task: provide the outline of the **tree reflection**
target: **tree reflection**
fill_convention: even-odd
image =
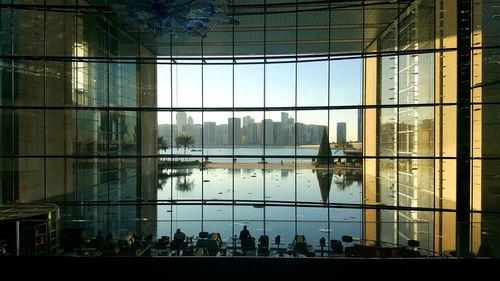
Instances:
[[[187,175],[182,175],[176,179],[176,188],[178,191],[185,192],[191,192],[194,187],[194,182],[193,180],[188,178]]]
[[[332,172],[330,172],[327,170],[316,170],[316,175],[319,185],[321,195],[323,203],[327,203],[331,186],[333,176]]]
[[[158,177],[158,190],[163,190],[163,185],[167,183],[167,177],[162,175],[165,175],[163,174],[159,174]]]

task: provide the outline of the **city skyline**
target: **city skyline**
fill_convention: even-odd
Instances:
[[[198,125],[208,121],[218,124],[227,124],[227,118],[249,116],[255,120],[270,119],[274,121],[281,120],[281,111],[269,110],[270,107],[316,106],[320,105],[343,106],[362,106],[362,92],[363,60],[359,58],[339,59],[339,60],[302,63],[287,62],[270,64],[212,65],[175,65],[159,64],[157,68],[158,108],[175,111],[176,108],[199,108],[203,114],[192,114],[193,122]],[[344,122],[348,124],[347,139],[354,141],[359,140],[358,117],[358,109],[336,109],[332,110],[306,110],[288,111],[299,122],[304,124],[330,126],[329,131],[330,142],[336,140],[336,134],[335,123]],[[171,124],[171,119],[169,111],[158,111],[158,124]],[[262,111],[232,111],[233,108],[243,109],[248,107],[262,108]],[[218,111],[203,111],[208,107],[217,107]]]
[[[173,141],[175,136],[184,134],[193,136],[196,145],[208,145],[228,146],[233,145],[263,145],[261,144],[286,146],[293,145],[312,145],[319,144],[322,136],[324,125],[312,124],[305,124],[297,121],[286,112],[281,112],[279,122],[271,119],[256,120],[250,116],[238,117],[229,117],[226,123],[217,124],[215,121],[206,121],[202,124],[198,124],[194,122],[192,117],[185,112],[177,112],[175,117],[176,123],[172,129],[170,124],[159,124],[159,135],[165,137],[168,142]],[[341,122],[336,125],[343,123],[344,129],[342,133],[342,141],[356,142],[358,136],[346,140],[346,122]],[[329,139],[331,143],[336,142],[337,136],[329,134]],[[295,130],[297,130],[297,135],[295,138]],[[174,132],[174,138],[171,137]]]
[[[179,122],[177,118],[178,113],[186,114],[185,123],[181,121],[181,125],[187,124],[189,119],[192,124],[202,127],[202,122],[208,126],[219,126],[224,125],[228,126],[230,118],[235,118],[240,119],[240,125],[242,129],[245,124],[245,120],[252,120],[256,123],[262,123],[262,120],[269,120],[275,123],[282,122],[283,114],[288,114],[288,118],[299,124],[306,126],[320,126],[329,127],[328,132],[330,142],[336,142],[337,138],[337,132],[336,127],[337,123],[342,122],[347,123],[346,134],[346,140],[352,142],[360,141],[359,130],[361,119],[359,119],[357,110],[332,110],[329,112],[326,110],[318,110],[317,111],[266,111],[264,119],[264,111],[259,111],[243,112],[235,111],[233,116],[233,111],[221,112],[199,112],[195,111],[183,112],[158,112],[158,126],[165,125],[172,125],[171,118],[175,119],[174,125]],[[296,112],[299,120],[294,116]],[[304,120],[310,122],[303,122]]]

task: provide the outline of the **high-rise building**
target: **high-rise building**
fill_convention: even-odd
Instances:
[[[243,136],[245,141],[241,144],[248,144],[246,145],[254,144],[256,140],[255,131],[255,124],[254,119],[249,116],[245,116],[247,117],[243,117],[242,135]]]
[[[346,123],[344,122],[338,122],[337,125],[337,143],[345,142],[346,140]]]
[[[204,145],[216,145],[216,123],[214,122],[210,122],[206,121],[208,122],[204,122],[203,131],[203,141]]]
[[[272,119],[266,119],[262,122],[264,125],[264,139],[265,145],[274,145],[274,140],[275,142],[274,135],[274,124]]]
[[[176,121],[177,135],[180,135],[186,132],[187,118],[187,114],[184,112],[177,112],[176,115]]]
[[[235,145],[241,145],[242,138],[241,129],[241,118],[229,118],[228,121],[228,134],[227,143],[230,145],[234,144]]]

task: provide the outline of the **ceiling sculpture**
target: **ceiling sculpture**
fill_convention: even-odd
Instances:
[[[118,3],[111,6],[115,13],[127,19],[130,24],[145,28],[150,31],[156,36],[161,36],[166,33],[170,33],[172,37],[177,38],[177,29],[182,28],[184,32],[194,35],[205,37],[212,27],[218,24],[238,24],[238,22],[229,16],[227,10],[229,3],[227,1],[219,3],[215,1],[191,0],[119,0]]]

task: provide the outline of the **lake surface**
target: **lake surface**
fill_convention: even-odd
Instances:
[[[284,169],[205,169],[184,169],[190,175],[164,179],[158,192],[158,200],[232,200],[234,195],[234,200],[277,201],[302,201],[319,203],[317,207],[263,206],[219,205],[158,205],[158,236],[166,235],[171,236],[179,227],[188,235],[197,236],[200,231],[219,232],[224,239],[229,239],[240,232],[244,224],[248,225],[251,235],[257,238],[265,232],[272,241],[276,235],[280,235],[283,243],[290,243],[296,233],[306,235],[306,239],[317,245],[321,237],[340,240],[342,235],[361,236],[362,220],[360,209],[328,208],[322,206],[322,202],[360,204],[362,200],[362,184],[360,179],[347,179],[339,175],[328,176],[328,174],[309,169],[288,170]]]

